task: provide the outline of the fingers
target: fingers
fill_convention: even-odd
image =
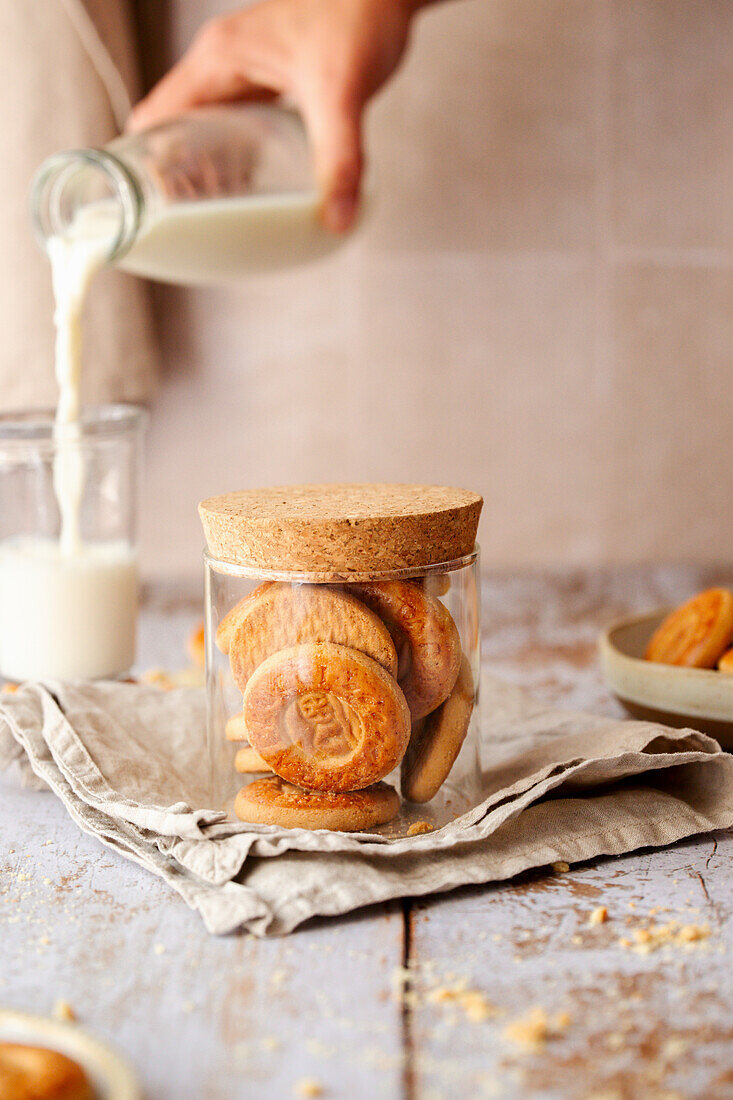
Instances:
[[[327,228],[336,233],[346,233],[353,225],[358,209],[360,183],[363,169],[363,157],[361,131],[361,104],[337,99],[330,95],[314,95],[304,99],[301,105],[312,146],[316,176],[323,196],[322,218]]]
[[[127,131],[136,132],[175,116],[192,107],[244,98],[259,90],[245,75],[237,64],[235,55],[231,48],[231,36],[224,21],[218,20],[207,25],[201,30],[186,54],[133,110],[126,124]]]

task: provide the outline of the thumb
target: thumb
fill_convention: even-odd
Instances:
[[[344,104],[328,99],[318,99],[310,105],[303,104],[303,111],[313,151],[316,177],[323,197],[322,218],[327,228],[336,233],[344,233],[353,225],[358,207],[360,183],[363,169],[363,157],[361,131],[361,106],[357,104]]]

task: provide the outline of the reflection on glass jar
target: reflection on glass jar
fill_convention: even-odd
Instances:
[[[346,559],[332,546],[332,568],[308,571],[280,569],[314,535],[302,515],[290,526],[278,516],[272,530],[280,532],[281,550],[264,534],[262,544],[271,548],[272,568],[240,564],[253,548],[250,532],[237,562],[205,554],[208,729],[213,788],[218,801],[246,821],[293,826],[360,829],[386,826],[397,835],[419,820],[426,829],[449,821],[469,808],[477,791],[480,643],[476,548],[453,561],[393,569],[344,570],[345,560],[354,562],[353,527]],[[226,508],[222,522],[230,545],[240,536]],[[375,565],[388,549],[388,539],[372,552]],[[474,538],[480,499],[465,538]],[[209,546],[217,542],[208,521]]]

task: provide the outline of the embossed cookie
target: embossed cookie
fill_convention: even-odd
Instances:
[[[367,787],[388,774],[402,759],[410,736],[410,713],[403,693],[396,681],[375,660],[356,650],[331,643],[309,643],[279,651],[262,663],[251,676],[244,692],[243,711],[250,743],[277,774],[300,787],[318,790],[352,791]]]
[[[248,608],[261,596],[267,591],[275,586],[275,582],[267,581],[257,587],[239,602],[229,611],[218,625],[215,638],[217,646],[222,653],[228,654],[231,641],[242,618],[246,613]]]
[[[235,770],[241,774],[255,774],[272,771],[259,755],[249,744],[238,749],[235,758]]]
[[[0,1097],[4,1100],[93,1100],[92,1088],[84,1071],[78,1064],[59,1052],[45,1048],[12,1043],[0,1043]]]
[[[686,667],[713,668],[733,640],[733,594],[725,588],[712,588],[700,593],[669,614],[653,634],[645,653],[645,658],[650,661]]]
[[[360,651],[373,659],[392,675],[397,674],[397,657],[393,641],[385,624],[356,597],[346,592],[320,585],[275,585],[251,603],[243,612],[229,645],[229,655],[233,678],[243,693],[254,670],[270,655],[285,648],[304,643],[333,643]]]
[[[402,661],[399,677],[413,720],[423,717],[432,711],[448,697],[456,681],[461,661],[460,639],[453,619],[442,603],[422,590],[417,584],[405,581],[355,583],[350,589],[374,611],[398,640],[406,642],[409,650],[409,661]]]
[[[435,711],[414,725],[411,740],[402,763],[401,782],[403,796],[411,802],[422,803],[430,801],[440,788],[450,772],[457,757],[468,730],[474,703],[474,689],[470,663],[463,656],[457,681],[448,699]]]
[[[400,799],[393,787],[381,782],[361,790],[339,792],[303,790],[277,776],[256,780],[240,790],[235,801],[235,812],[241,820],[261,824],[278,825],[288,828],[323,829],[346,831],[361,831],[389,822],[399,813]]]

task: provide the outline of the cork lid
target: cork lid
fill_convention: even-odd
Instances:
[[[344,574],[372,573],[429,566],[462,558],[472,552],[483,500],[476,492],[444,487],[395,484],[328,484],[288,486],[232,492],[205,500],[198,506],[210,555],[215,558],[241,566],[264,570]]]

